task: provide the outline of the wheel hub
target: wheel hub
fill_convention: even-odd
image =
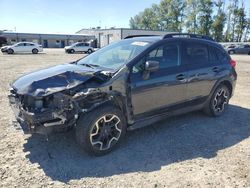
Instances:
[[[215,111],[220,112],[222,112],[224,110],[225,106],[226,103],[227,105],[228,100],[228,96],[227,92],[223,89],[222,89],[220,90],[219,90],[215,96],[213,104]]]
[[[113,146],[118,140],[121,134],[121,125],[119,117],[113,114],[103,115],[100,119],[99,118],[96,122],[91,131],[90,138],[91,143],[96,149],[101,150],[106,150]]]

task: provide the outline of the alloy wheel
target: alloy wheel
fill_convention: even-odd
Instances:
[[[107,150],[113,146],[117,143],[120,137],[122,130],[121,126],[121,121],[118,116],[117,116],[113,114],[107,114],[98,119],[95,123],[91,131],[90,136],[90,141],[93,147],[99,150]]]
[[[221,88],[216,94],[214,98],[213,105],[213,109],[214,107],[215,112],[219,113],[224,111],[225,107],[225,106],[228,102],[229,97],[227,91],[225,89]]]

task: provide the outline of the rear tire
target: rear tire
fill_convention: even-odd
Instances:
[[[38,52],[38,50],[37,49],[33,49],[32,52],[33,54],[37,54]]]
[[[14,52],[14,50],[12,49],[8,49],[7,52],[9,54],[13,54]]]
[[[231,95],[229,90],[227,86],[223,85],[219,85],[216,89],[206,105],[204,109],[204,112],[208,115],[213,117],[217,117],[222,115],[228,107],[229,100]]]
[[[82,114],[79,119],[76,126],[76,139],[81,148],[83,148],[88,154],[98,156],[104,155],[110,152],[116,148],[124,137],[126,132],[126,122],[124,117],[120,109],[113,105],[103,105],[86,114]]]

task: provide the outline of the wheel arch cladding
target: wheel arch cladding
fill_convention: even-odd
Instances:
[[[233,87],[230,81],[226,80],[222,81],[219,85],[224,85],[229,89],[230,95],[231,97],[232,93]]]

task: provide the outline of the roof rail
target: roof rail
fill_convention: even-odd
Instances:
[[[157,36],[161,36],[159,35],[130,35],[126,37],[123,39],[128,39],[138,37],[148,37]]]
[[[164,35],[163,39],[170,38],[172,38],[176,36],[179,37],[194,38],[203,39],[207,40],[214,41],[211,37],[204,35],[195,34],[185,33],[170,33],[165,35]]]

